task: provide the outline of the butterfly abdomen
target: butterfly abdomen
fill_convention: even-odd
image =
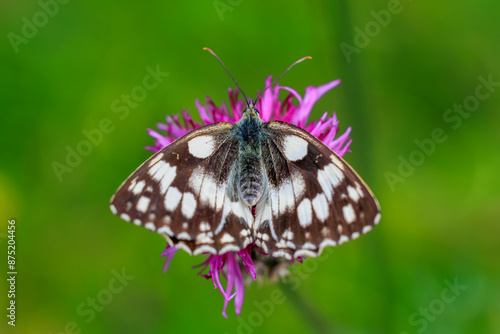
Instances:
[[[241,199],[250,207],[256,205],[256,204],[262,195],[263,191],[263,179],[261,167],[261,159],[260,154],[254,154],[251,152],[240,153],[239,166],[240,166],[239,177],[239,187]]]
[[[239,127],[238,136],[240,140],[239,153],[239,177],[238,175],[240,197],[250,207],[255,205],[261,197],[263,192],[263,177],[261,165],[262,158],[260,144],[262,135],[260,128],[262,122],[259,118],[248,117],[243,119]]]

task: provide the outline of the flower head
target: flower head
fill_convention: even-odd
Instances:
[[[341,80],[336,80],[318,87],[312,86],[307,87],[303,97],[293,89],[277,84],[264,92],[256,107],[260,112],[261,119],[265,122],[276,120],[287,122],[303,128],[319,139],[339,155],[343,156],[348,150],[351,141],[349,138],[350,126],[344,133],[337,137],[338,129],[338,121],[335,112],[331,116],[327,111],[317,121],[309,121],[310,114],[314,105],[325,93],[338,85]],[[246,248],[236,252],[228,252],[220,255],[210,254],[206,260],[197,267],[201,267],[199,275],[212,280],[214,287],[220,291],[224,298],[223,316],[227,317],[226,311],[229,301],[234,298],[236,315],[240,315],[244,297],[244,278],[256,280],[258,276],[266,276],[272,279],[288,274],[287,266],[293,261],[278,258],[274,258],[261,251],[255,244],[250,244]],[[219,107],[210,99],[206,98],[206,104],[202,105],[197,99],[196,104],[201,120],[201,124],[194,121],[187,111],[183,111],[181,115],[166,116],[166,124],[160,123],[156,127],[164,133],[150,129],[146,130],[155,140],[154,145],[145,148],[151,151],[157,152],[192,130],[211,123],[224,122],[237,123],[246,107],[246,101],[238,98],[238,91],[229,88],[229,106],[224,101]],[[166,249],[161,255],[167,257],[164,269],[165,273],[177,249],[168,244]],[[278,96],[281,90],[289,91],[289,95],[281,101]],[[272,81],[270,76],[266,80],[265,87],[269,86]],[[303,257],[298,257],[295,261],[302,262]],[[221,276],[226,282],[225,288]]]
[[[328,91],[340,84],[340,80],[336,80],[318,87],[314,86],[307,87],[304,97],[297,93],[294,89],[277,84],[265,91],[262,97],[257,103],[256,107],[260,112],[260,116],[265,123],[274,120],[278,120],[293,124],[303,128],[319,139],[339,155],[342,156],[346,153],[351,142],[349,135],[351,130],[350,126],[342,135],[336,138],[338,130],[338,121],[335,112],[330,117],[328,112],[324,113],[319,120],[308,122],[310,114],[315,103]],[[229,88],[229,106],[224,102],[218,107],[210,98],[206,97],[206,105],[202,105],[199,100],[195,101],[201,120],[201,124],[194,121],[188,111],[184,110],[181,115],[166,116],[166,124],[162,123],[157,124],[157,128],[166,134],[162,134],[152,129],[146,130],[155,140],[154,146],[145,147],[154,153],[164,148],[176,139],[201,126],[219,122],[226,122],[235,123],[239,121],[246,106],[246,102],[238,97],[240,91]],[[282,89],[290,93],[282,102],[279,98],[279,94]],[[266,80],[265,88],[272,82],[270,75]],[[294,104],[293,100],[294,96],[298,100],[298,104]]]

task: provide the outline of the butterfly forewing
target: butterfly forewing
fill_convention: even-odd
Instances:
[[[120,187],[111,200],[111,210],[123,219],[157,232],[165,236],[172,246],[186,250],[189,254],[212,253],[221,253],[240,250],[251,242],[249,226],[253,223],[250,208],[244,206],[237,195],[236,184],[233,180],[237,162],[238,141],[232,133],[233,125],[229,123],[217,123],[194,130],[155,154],[138,168]]]
[[[296,258],[300,256],[317,256],[325,246],[333,246],[358,237],[360,234],[368,232],[380,220],[380,209],[377,201],[368,187],[349,165],[318,139],[301,128],[282,122],[270,122],[263,129],[265,139],[262,144],[263,165],[267,176],[268,192],[257,205],[256,220],[254,226],[255,243],[274,257]]]

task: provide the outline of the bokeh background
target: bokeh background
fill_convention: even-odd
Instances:
[[[0,83],[0,160],[0,250],[7,254],[7,220],[15,218],[17,226],[17,327],[7,326],[7,280],[1,279],[1,333],[309,333],[500,333],[500,278],[499,253],[500,183],[499,126],[500,86],[499,1],[452,1],[258,1],[230,0],[190,2],[74,1],[3,1],[0,5]],[[231,301],[228,320],[221,316],[223,301],[219,292],[190,268],[204,259],[179,252],[166,275],[162,273],[164,238],[112,216],[107,201],[126,176],[151,154],[142,148],[153,143],[145,129],[184,109],[195,112],[195,100],[210,96],[218,104],[228,100],[227,87],[234,86],[215,59],[201,48],[207,46],[216,51],[249,96],[262,88],[267,75],[277,75],[299,57],[313,56],[279,81],[303,93],[306,87],[341,78],[342,84],[321,98],[311,114],[315,119],[325,111],[337,111],[342,130],[352,125],[352,152],[345,157],[367,181],[379,199],[383,210],[381,224],[366,236],[338,247],[294,276],[301,285],[293,292],[284,285],[254,283],[247,288],[242,317],[235,316]],[[114,128],[59,180],[53,168],[54,161],[65,164],[68,146],[74,149],[85,137],[82,131],[96,130],[103,119],[111,119]],[[170,74],[126,115],[113,112],[112,103],[141,84],[149,66]],[[282,303],[274,304],[271,311],[260,311],[258,306],[275,291],[283,291]],[[7,271],[6,255],[2,255],[2,278]],[[116,273],[127,275],[121,284],[115,282]]]

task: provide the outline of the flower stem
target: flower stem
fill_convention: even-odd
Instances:
[[[308,302],[300,295],[296,291],[292,290],[289,284],[282,281],[278,282],[280,287],[289,301],[294,305],[297,310],[298,314],[300,314],[309,325],[313,332],[319,334],[332,333],[336,333],[327,322],[321,317],[319,312]]]

